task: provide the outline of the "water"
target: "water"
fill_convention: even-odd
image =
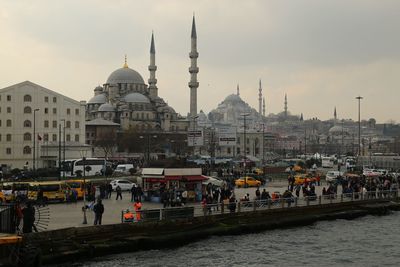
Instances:
[[[378,217],[374,216],[368,216],[352,220],[323,221],[309,226],[261,232],[262,233],[233,236],[214,237],[174,249],[143,251],[133,253],[114,255],[95,259],[90,262],[84,262],[69,264],[63,266],[86,267],[134,266],[221,266],[354,266],[400,266],[400,250],[398,246],[400,242],[400,212],[395,212],[391,215]]]

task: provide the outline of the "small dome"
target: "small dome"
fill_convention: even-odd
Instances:
[[[329,133],[332,134],[341,134],[342,132],[347,134],[348,133],[348,129],[344,127],[337,125],[333,126],[333,127],[329,129]]]
[[[94,90],[95,92],[99,92],[103,91],[103,87],[99,86],[97,86]]]
[[[100,112],[113,112],[115,111],[115,107],[111,104],[109,103],[105,103],[101,105],[98,110]]]
[[[163,108],[162,106],[162,111],[166,113],[175,113],[175,111],[172,107],[168,106],[164,106]]]
[[[123,99],[125,102],[130,103],[150,103],[150,101],[147,97],[142,94],[138,93],[129,93],[131,94],[127,94]]]
[[[128,67],[124,67],[119,69],[118,69],[111,73],[107,80],[108,85],[109,84],[117,84],[121,83],[134,84],[144,84],[144,81],[141,75],[136,71]]]
[[[88,101],[88,104],[102,104],[107,102],[107,98],[105,94],[99,94],[95,96]]]

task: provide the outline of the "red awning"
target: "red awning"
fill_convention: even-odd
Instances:
[[[201,175],[188,175],[186,176],[165,176],[165,179],[168,180],[186,181],[201,181],[209,179]]]

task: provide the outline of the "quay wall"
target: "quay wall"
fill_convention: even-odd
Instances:
[[[130,252],[141,250],[168,248],[180,246],[215,235],[233,235],[247,233],[253,233],[271,229],[302,226],[311,224],[321,220],[352,219],[370,214],[375,215],[386,215],[392,210],[400,210],[399,200],[393,201],[382,199],[371,199],[352,202],[337,203],[253,211],[237,213],[229,213],[209,215],[171,221],[167,221],[132,223],[124,223],[108,225],[69,228],[30,234],[24,236],[24,242],[33,247],[40,248],[41,257],[44,264],[67,262],[73,260],[87,260],[91,258],[110,254]]]

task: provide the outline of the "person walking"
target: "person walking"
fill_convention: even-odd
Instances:
[[[108,198],[111,198],[112,192],[113,191],[112,186],[109,182],[107,186],[108,188],[107,192],[108,190]]]
[[[141,202],[141,198],[143,194],[142,187],[141,189],[140,185],[137,185],[136,192],[136,197],[139,202]]]
[[[101,225],[102,223],[102,215],[104,212],[104,204],[103,206],[102,201],[100,197],[97,202],[93,207],[93,210],[95,214],[94,225]]]
[[[117,194],[116,199],[117,201],[119,197],[122,201],[122,190],[120,186],[118,185],[116,188],[116,192]]]
[[[137,197],[137,186],[135,185],[133,185],[130,191],[131,191],[131,202],[132,202],[136,201]]]

